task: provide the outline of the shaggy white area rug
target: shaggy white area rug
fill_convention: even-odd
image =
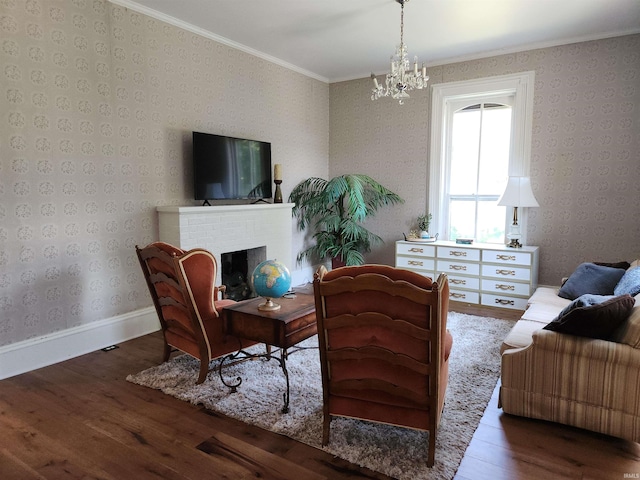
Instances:
[[[449,379],[443,415],[437,434],[435,465],[431,468],[426,467],[428,433],[397,427],[350,419],[336,418],[332,419],[330,443],[324,450],[354,463],[402,480],[435,479],[452,479],[495,388],[500,368],[500,344],[515,322],[449,312],[448,327],[454,339],[450,362]],[[165,363],[127,377],[128,381],[159,390],[180,399],[204,406],[229,416],[287,436],[321,449],[322,427],[322,389],[318,349],[307,349],[290,354],[287,363],[291,386],[290,413],[281,413],[285,380],[277,361],[260,360],[244,362],[223,369],[226,380],[231,381],[240,376],[243,383],[233,395],[221,382],[217,370],[217,360],[210,366],[216,369],[202,385],[195,385],[198,374],[198,361],[187,355],[181,355]],[[317,346],[317,337],[313,337],[300,344],[304,346]]]

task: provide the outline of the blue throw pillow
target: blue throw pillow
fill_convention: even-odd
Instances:
[[[616,286],[626,271],[622,269],[598,265],[591,263],[582,263],[575,270],[560,289],[558,295],[564,299],[574,300],[584,294],[601,295],[612,295]]]
[[[628,295],[634,296],[640,293],[640,267],[636,267],[626,271],[616,286],[614,290],[614,294],[617,295],[630,294]]]
[[[629,295],[615,296],[607,296],[584,294],[570,304],[551,322],[542,328],[548,330],[585,337],[610,340],[616,330],[629,316],[635,304],[634,298]]]

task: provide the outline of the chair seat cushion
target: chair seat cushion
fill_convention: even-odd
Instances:
[[[444,358],[445,362],[448,361],[450,355],[452,350],[453,344],[453,338],[449,330],[447,330],[446,333],[445,337],[444,352]]]
[[[214,302],[216,310],[218,310],[218,312],[227,306],[237,303],[233,300],[229,299],[222,299],[224,300],[219,300]]]

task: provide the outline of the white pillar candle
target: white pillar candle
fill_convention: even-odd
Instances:
[[[371,78],[373,81],[375,89],[378,89],[379,85],[377,79],[373,73],[371,73]]]
[[[274,167],[274,180],[282,180],[282,173],[281,164],[275,164]]]

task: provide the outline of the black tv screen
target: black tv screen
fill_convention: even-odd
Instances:
[[[267,142],[223,136],[197,132],[193,132],[193,154],[194,192],[195,200],[263,199],[272,198],[271,149],[271,144]]]

